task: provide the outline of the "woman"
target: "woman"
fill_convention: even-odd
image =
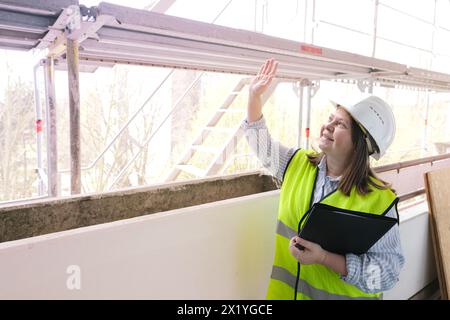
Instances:
[[[400,241],[398,226],[395,226],[364,254],[360,255],[349,254],[341,255],[326,251],[319,245],[297,237],[299,220],[313,204],[319,202],[341,208],[398,218],[396,204],[398,200],[388,184],[377,178],[370,168],[369,155],[379,160],[391,143],[395,133],[395,120],[389,106],[382,99],[372,96],[354,105],[335,103],[336,108],[327,121],[321,128],[319,146],[321,153],[307,150],[288,148],[271,139],[262,114],[261,96],[269,86],[277,71],[277,61],[268,59],[250,85],[247,118],[242,125],[252,149],[257,150],[261,160],[266,157],[266,147],[271,149],[271,158],[264,159],[263,163],[275,177],[282,181],[279,208],[274,262],[267,295],[268,299],[382,299],[382,293],[395,285],[404,262]],[[297,273],[301,265],[299,280]],[[303,250],[297,248],[298,244],[302,246]]]

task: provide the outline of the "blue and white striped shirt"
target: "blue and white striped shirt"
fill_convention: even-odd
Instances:
[[[400,271],[405,262],[400,242],[399,227],[396,225],[371,247],[367,253],[360,255],[350,254],[346,254],[346,258],[347,276],[341,276],[341,279],[357,287],[363,291],[369,293],[373,293],[382,292],[390,289],[397,283]],[[282,181],[285,170],[289,161],[295,152],[296,148],[289,148],[280,144],[272,138],[267,128],[264,117],[254,122],[248,123],[245,119],[240,127],[245,131],[246,138],[252,151],[256,154],[266,169],[276,178],[280,181]],[[325,156],[317,167],[319,169],[313,196],[313,203],[319,202],[323,197],[337,189],[340,177],[334,178],[326,175],[327,170]],[[385,216],[397,217],[397,210],[395,205]]]

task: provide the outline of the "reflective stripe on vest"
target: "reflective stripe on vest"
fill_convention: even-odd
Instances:
[[[318,289],[314,287],[302,279],[299,279],[298,292],[300,292],[314,300],[377,300],[381,298],[377,297],[360,297],[352,298],[344,295],[332,294],[326,291]],[[293,276],[290,272],[283,268],[278,266],[273,266],[271,278],[283,282],[287,284],[294,290],[296,281],[296,276]]]
[[[274,261],[272,273],[267,294],[267,299],[293,299],[297,270],[297,261],[290,253],[288,247],[290,239],[297,234],[298,223],[303,215],[308,211],[318,169],[310,163],[306,155],[312,151],[300,150],[294,154],[287,167],[283,181],[280,196]],[[337,273],[322,265],[301,265],[297,299],[381,299],[382,293],[369,294],[350,284],[343,281]],[[355,210],[372,214],[383,214],[390,206],[396,198],[395,194],[390,190],[382,190],[369,186],[372,191],[365,195],[360,195],[353,186],[349,197],[338,190],[329,195],[320,202],[344,209]]]

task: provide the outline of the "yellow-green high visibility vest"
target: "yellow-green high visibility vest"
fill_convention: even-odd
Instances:
[[[297,277],[297,261],[290,253],[288,248],[290,239],[298,233],[298,223],[311,206],[311,200],[318,168],[310,163],[306,155],[314,151],[300,149],[294,155],[288,164],[282,184],[279,203],[278,222],[276,236],[275,254],[272,272],[267,293],[267,299],[294,299],[294,290]],[[322,265],[317,264],[301,265],[299,282],[296,299],[381,299],[382,293],[371,294],[366,293],[354,286],[343,281],[338,273]],[[340,208],[374,214],[383,214],[396,201],[396,196],[390,189],[382,190],[369,186],[372,191],[363,196],[357,192],[356,187],[352,188],[350,196],[346,196],[338,189],[320,202]]]

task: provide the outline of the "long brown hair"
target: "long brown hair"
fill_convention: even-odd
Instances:
[[[369,185],[379,189],[392,189],[390,184],[378,178],[370,166],[369,153],[369,149],[365,139],[365,135],[355,120],[350,115],[351,121],[351,137],[354,149],[352,157],[349,164],[343,173],[340,181],[338,187],[339,190],[346,195],[349,196],[352,188],[355,184],[357,192],[363,195],[371,192]],[[308,159],[313,165],[318,166],[325,153],[321,152],[307,155]],[[381,184],[377,183],[373,178],[377,179]]]

